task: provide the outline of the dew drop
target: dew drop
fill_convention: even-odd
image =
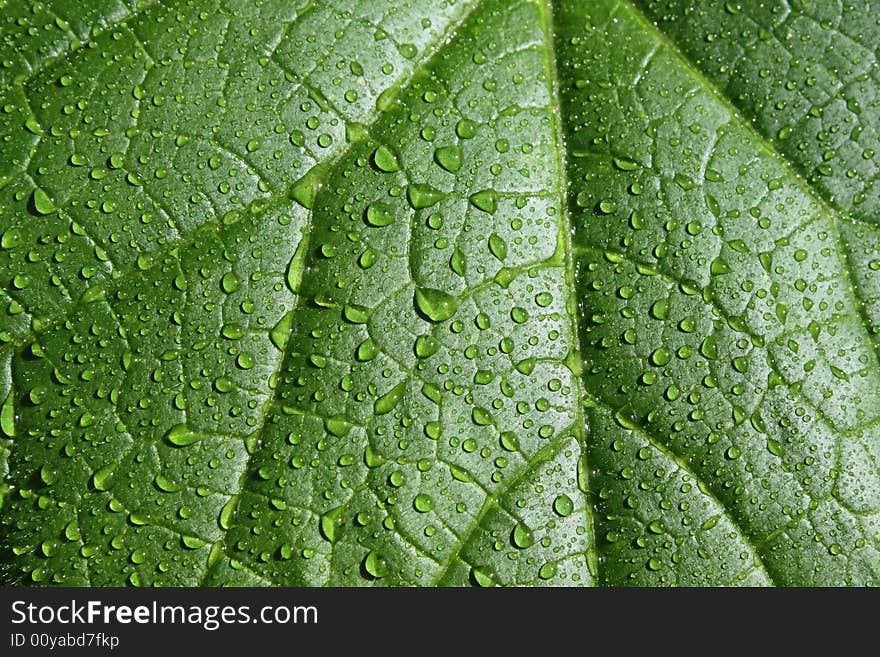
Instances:
[[[428,495],[424,493],[418,493],[414,499],[413,506],[418,513],[425,513],[429,512],[434,508],[435,504],[434,500]]]
[[[166,434],[167,441],[173,445],[181,447],[191,445],[201,440],[202,436],[194,432],[184,423],[180,423],[171,428]]]
[[[415,183],[409,185],[407,189],[407,197],[410,204],[414,209],[422,209],[432,206],[444,198],[445,194],[428,184],[424,183]]]
[[[452,173],[458,172],[462,166],[463,160],[463,156],[462,149],[456,145],[438,147],[434,153],[435,162],[444,169]]]
[[[399,162],[393,152],[387,147],[381,144],[374,152],[372,157],[374,165],[381,171],[386,172],[394,172],[399,170],[400,168]]]
[[[366,221],[370,226],[379,227],[384,227],[390,225],[394,220],[393,210],[390,205],[378,201],[370,204],[367,208],[365,214]]]
[[[384,578],[389,573],[389,566],[384,556],[379,553],[371,550],[366,556],[363,563],[364,569],[371,578],[378,579]]]
[[[56,211],[57,209],[50,197],[43,189],[37,187],[33,192],[32,198],[34,207],[39,214],[44,215],[50,214]]]
[[[497,193],[491,189],[488,189],[477,192],[470,196],[470,202],[477,208],[483,211],[491,214],[495,212],[497,208]]]
[[[530,547],[534,544],[535,540],[533,532],[528,526],[521,522],[514,527],[512,534],[512,542],[517,548],[526,549]]]
[[[331,543],[335,543],[339,537],[339,534],[342,524],[345,507],[341,506],[329,511],[321,515],[319,523],[321,533],[325,539]]]
[[[116,467],[116,463],[105,465],[94,473],[92,479],[93,484],[96,490],[101,491],[109,491],[111,476]]]
[[[567,495],[563,494],[556,497],[553,503],[553,509],[559,516],[564,517],[570,516],[574,509],[573,501]]]
[[[499,261],[503,261],[507,257],[508,247],[506,241],[494,232],[489,238],[489,247],[490,251]]]
[[[457,310],[458,304],[456,298],[443,291],[431,288],[417,288],[414,295],[415,305],[418,311],[430,320],[434,322],[441,322],[446,320],[453,316]]]
[[[471,577],[476,584],[481,587],[492,587],[496,586],[494,570],[487,566],[478,566],[471,569]]]
[[[402,381],[395,386],[389,391],[376,400],[374,404],[374,414],[379,415],[386,414],[395,408],[402,398],[406,387],[406,382]]]

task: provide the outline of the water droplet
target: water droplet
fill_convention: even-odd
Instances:
[[[535,540],[533,532],[528,526],[521,522],[514,527],[512,534],[513,545],[521,549],[526,549],[530,547],[534,544]]]
[[[355,324],[366,324],[369,319],[369,309],[359,305],[353,304],[347,304],[343,310],[343,316],[346,321]]]
[[[463,162],[463,156],[462,149],[456,145],[438,147],[434,153],[434,158],[437,164],[449,172],[454,173],[460,170]]]
[[[251,353],[247,352],[241,352],[236,359],[236,363],[238,367],[245,370],[253,368],[256,364],[256,359]]]
[[[561,516],[564,517],[570,516],[574,509],[574,504],[570,497],[564,494],[563,494],[556,497],[553,503],[553,508],[556,513]]]
[[[379,415],[386,414],[395,408],[402,398],[406,388],[406,382],[402,381],[389,391],[375,401],[374,408],[374,414]]]
[[[387,562],[383,555],[374,551],[370,551],[366,556],[363,563],[365,570],[369,576],[376,579],[380,579],[386,576],[390,570]]]
[[[183,545],[188,549],[198,549],[203,547],[207,544],[206,541],[194,536],[183,535],[181,538]]]
[[[171,493],[180,491],[182,488],[181,486],[165,476],[161,474],[157,474],[154,480],[157,487],[164,492],[168,492]]]
[[[36,386],[29,391],[28,397],[31,403],[35,405],[39,405],[45,401],[48,395],[48,389],[44,386]]]
[[[691,333],[695,332],[696,328],[696,320],[692,317],[686,317],[680,321],[678,325],[680,330],[686,333]]]
[[[472,411],[472,418],[475,424],[482,426],[487,426],[493,424],[493,417],[489,411],[481,407],[474,407]]]
[[[521,373],[525,375],[530,375],[534,370],[537,362],[535,358],[527,358],[518,362],[515,367]]]
[[[428,184],[422,183],[415,183],[409,185],[407,189],[407,197],[411,206],[415,209],[421,209],[432,206],[444,198],[445,194]]]
[[[339,532],[342,526],[343,516],[345,510],[345,506],[341,506],[324,513],[320,518],[320,530],[325,539],[332,543],[336,542],[339,536]]]
[[[466,261],[464,253],[459,248],[455,248],[449,262],[450,262],[450,266],[454,273],[460,276],[465,276],[466,270]]]
[[[307,209],[312,209],[318,193],[322,185],[324,173],[324,169],[321,165],[317,165],[310,170],[293,184],[290,194],[291,198]]]
[[[772,438],[767,438],[767,447],[768,451],[776,456],[780,457],[784,457],[785,453],[783,448],[781,444],[776,440]]]
[[[456,133],[460,139],[470,139],[474,137],[478,128],[478,124],[470,119],[463,118],[456,124]]]
[[[666,299],[660,299],[653,304],[650,312],[653,317],[660,320],[665,320],[669,317],[668,300]]]
[[[373,162],[380,171],[387,172],[394,172],[399,170],[400,166],[396,157],[392,151],[387,146],[381,145],[373,152]]]
[[[511,309],[510,317],[515,323],[520,324],[525,323],[529,318],[529,314],[523,307],[516,306]]]
[[[415,352],[418,358],[426,358],[431,356],[436,353],[440,346],[439,340],[429,335],[421,335],[417,337],[415,344]]]
[[[228,272],[221,278],[221,287],[225,293],[230,294],[238,290],[240,284],[238,278],[234,272]]]
[[[470,196],[470,201],[474,206],[483,211],[491,214],[495,212],[497,208],[497,193],[491,189],[485,189]]]
[[[42,215],[47,215],[56,211],[57,209],[50,197],[43,189],[37,187],[33,192],[33,205],[37,212]]]
[[[714,360],[718,358],[718,350],[717,341],[714,336],[710,335],[703,340],[700,349],[701,354],[706,358],[710,360]]]
[[[382,227],[390,225],[394,220],[394,215],[392,207],[385,203],[376,201],[372,203],[367,207],[365,215],[366,221],[369,225],[376,227]]]
[[[604,199],[600,201],[598,208],[601,213],[606,214],[611,214],[617,210],[617,205],[615,201],[611,199]]]
[[[414,297],[416,309],[433,322],[441,322],[446,320],[453,316],[457,310],[458,304],[456,298],[443,291],[431,288],[416,288]]]
[[[94,473],[92,479],[93,484],[96,490],[101,491],[109,491],[111,476],[114,470],[117,466],[117,464],[113,463],[104,466]]]
[[[173,445],[181,447],[191,445],[201,440],[202,436],[194,432],[184,423],[180,423],[171,428],[166,435],[166,439]]]
[[[377,356],[379,352],[379,346],[370,338],[368,338],[359,345],[356,351],[356,358],[362,362],[368,362]]]
[[[220,512],[218,521],[221,528],[225,530],[231,529],[233,516],[238,503],[238,496],[233,496],[225,503]]]
[[[280,351],[284,351],[292,329],[293,319],[293,311],[289,311],[275,324],[270,333],[270,339],[274,346]]]
[[[535,300],[536,304],[540,307],[547,307],[553,302],[553,297],[551,293],[547,292],[542,292],[535,295]]]
[[[15,437],[15,424],[14,399],[11,391],[7,396],[7,397],[0,411],[0,431],[2,431],[4,435],[10,438]]]
[[[672,360],[672,352],[664,347],[660,347],[653,352],[650,358],[653,365],[660,367],[667,365]]]
[[[424,493],[420,493],[414,498],[413,505],[414,509],[421,513],[426,513],[430,511],[434,508],[435,504],[434,500],[428,495]]]
[[[214,387],[218,392],[225,393],[231,392],[235,386],[233,381],[229,377],[221,376],[214,380]]]
[[[472,578],[477,585],[481,587],[492,587],[496,586],[494,570],[488,566],[478,566],[472,568],[471,573]]]
[[[489,238],[489,248],[491,252],[498,260],[502,261],[506,258],[508,249],[506,241],[494,232]]]
[[[324,422],[325,428],[328,432],[337,437],[343,437],[348,434],[352,426],[343,416],[337,415],[329,418],[325,418]]]
[[[367,270],[375,264],[378,258],[378,253],[370,247],[367,247],[363,252],[359,258],[358,263],[362,269]]]
[[[539,570],[539,577],[544,580],[548,580],[553,578],[557,572],[557,567],[555,563],[544,563]]]

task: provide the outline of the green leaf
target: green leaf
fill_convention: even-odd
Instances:
[[[300,2],[186,3],[126,0],[110,14],[95,0],[57,8],[9,2],[0,25],[0,431],[0,583],[16,585],[877,585],[880,566],[880,221],[876,3],[795,2],[784,8],[675,0],[511,0]]]

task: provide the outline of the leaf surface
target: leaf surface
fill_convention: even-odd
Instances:
[[[743,3],[512,1],[106,3],[83,4],[10,2],[2,23],[0,203],[0,366],[2,507],[0,580],[9,584],[78,585],[819,585],[876,584],[880,561],[880,404],[877,156],[877,2],[766,4],[756,11]]]

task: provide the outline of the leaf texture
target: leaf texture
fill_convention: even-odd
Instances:
[[[876,177],[879,7],[875,2],[699,3],[682,0],[320,2],[11,2],[0,24],[0,370],[2,507],[0,581],[15,585],[876,585],[880,563],[880,231]]]

